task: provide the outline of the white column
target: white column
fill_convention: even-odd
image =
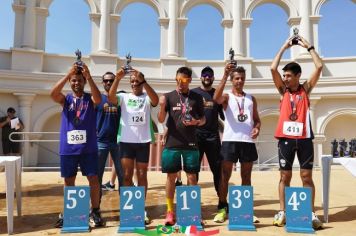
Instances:
[[[310,15],[311,9],[311,1],[309,0],[300,0],[300,4],[299,7],[301,19],[300,25],[299,34],[303,37],[309,42],[313,45],[313,41],[311,31]],[[310,54],[304,49],[305,48],[299,47],[300,51],[299,55],[302,56],[308,56],[309,58]]]
[[[310,116],[311,126],[314,132],[315,137],[314,142],[314,162],[316,166],[319,166],[321,162],[322,148],[322,144],[325,140],[325,139],[324,135],[321,135],[317,133],[318,130],[317,123],[315,115],[315,108],[317,104],[321,99],[321,97],[314,97],[314,96],[310,98]]]
[[[14,93],[14,95],[18,97],[19,103],[19,114],[21,115],[21,119],[24,125],[24,129],[23,132],[27,132],[31,131],[31,113],[32,103],[36,95],[37,94],[23,93]],[[24,142],[23,145],[22,153],[23,163],[24,166],[35,165],[37,164],[37,157],[32,157],[28,154],[30,154],[30,143],[28,142]]]
[[[111,50],[109,51],[113,54],[118,54],[118,50],[117,46],[118,44],[117,39],[117,35],[118,25],[121,19],[120,15],[114,14],[110,14],[110,48]]]
[[[177,18],[178,24],[178,41],[176,42],[177,46],[178,57],[184,57],[185,43],[185,28],[188,22],[188,19],[186,18],[179,18],[178,20]]]
[[[233,20],[231,19],[223,19],[221,22],[221,26],[223,27],[224,31],[224,60],[228,60],[229,59],[229,55],[228,53],[230,48],[233,47],[232,38],[233,38],[232,34],[232,30]]]
[[[321,16],[311,16],[310,18],[312,26],[312,36],[314,44],[315,49],[319,52],[319,55],[321,55],[321,48],[320,50],[319,45],[318,28],[318,24],[320,20]],[[311,43],[313,44],[312,41]]]
[[[23,38],[21,48],[26,48],[35,49],[35,38],[36,28],[35,9],[36,1],[34,0],[27,0],[26,3],[26,8],[25,12],[24,25]]]
[[[245,55],[246,57],[250,57],[250,26],[252,22],[252,19],[250,18],[245,18],[243,19],[242,20],[243,26],[245,33],[245,45],[244,45],[246,52],[245,50]]]
[[[37,7],[39,8],[35,8],[37,21],[38,22],[36,36],[37,34],[36,41],[36,48],[40,50],[45,50],[46,32],[46,22],[47,18],[49,15],[48,9],[46,8],[41,8]]]
[[[110,35],[110,21],[109,12],[110,0],[102,0],[100,4],[101,16],[100,20],[99,37],[99,43],[98,52],[106,53],[110,53],[109,43]]]
[[[243,32],[242,21],[241,21],[243,17],[243,1],[233,1],[232,14],[233,19],[232,32],[232,47],[235,51],[235,55],[239,57],[243,57],[244,56],[243,49],[243,36],[242,38]]]
[[[176,0],[169,0],[169,17],[168,36],[168,47],[167,56],[172,57],[178,57],[178,45],[177,41],[178,37],[178,22],[177,18],[178,6],[178,1]]]
[[[167,47],[168,49],[167,40],[168,30],[169,22],[169,18],[159,18],[159,20],[158,22],[160,26],[160,56],[161,58],[167,55]]]
[[[22,38],[24,25],[23,25],[25,13],[25,9],[26,9],[24,5],[21,5],[13,4],[12,7],[15,14],[15,18],[14,41],[13,46],[19,48],[21,47],[22,43]]]

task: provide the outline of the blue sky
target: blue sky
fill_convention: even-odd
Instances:
[[[80,48],[85,56],[91,52],[91,23],[88,16],[89,8],[83,0],[54,0],[50,8],[50,15],[47,21],[46,51],[50,53],[73,54],[76,48]],[[129,51],[134,57],[149,58],[159,58],[160,52],[160,29],[158,23],[158,15],[154,9],[144,3],[132,3],[123,10],[118,30],[118,39],[119,55],[123,56]],[[328,57],[351,56],[356,56],[356,5],[350,0],[331,0],[322,6],[321,13],[322,17],[319,24],[319,43],[322,56]],[[223,37],[224,33],[221,24],[222,17],[217,9],[209,5],[198,5],[190,10],[187,15],[188,19],[185,34],[185,57],[191,60],[222,60],[225,52],[223,50]],[[253,21],[250,28],[250,34],[251,56],[256,59],[271,59],[288,36],[287,14],[283,9],[273,4],[263,4],[255,9],[252,13]],[[1,0],[0,11],[0,49],[8,49],[13,46],[14,22],[14,14],[11,7],[12,0]]]

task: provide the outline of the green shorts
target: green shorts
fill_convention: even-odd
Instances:
[[[199,154],[199,150],[176,149],[168,148],[164,148],[163,152],[162,153],[162,160],[161,164],[163,173],[175,173],[181,170],[183,170],[182,169],[181,156],[183,160],[183,168],[185,172],[190,173],[198,173],[200,170]]]

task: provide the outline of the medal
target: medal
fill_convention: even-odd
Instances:
[[[290,97],[290,101],[292,112],[289,117],[290,120],[292,121],[296,121],[298,118],[298,116],[296,112],[297,110],[297,105],[299,105],[295,102],[291,93],[289,93]],[[296,99],[297,101],[298,103],[298,99]]]
[[[76,126],[80,125],[81,121],[78,117],[75,117],[73,120],[73,124]]]
[[[292,121],[296,121],[298,119],[298,115],[296,113],[292,113],[289,117],[290,120]]]
[[[239,114],[238,117],[237,116],[239,122],[243,122],[247,120],[248,116],[247,114]]]

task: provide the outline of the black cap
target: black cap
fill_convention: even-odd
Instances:
[[[214,75],[214,72],[212,68],[208,66],[207,66],[203,68],[201,72],[201,76],[202,75],[207,72],[213,73],[211,74]]]
[[[9,107],[7,110],[8,113],[15,113],[16,112],[14,108],[13,107]]]

